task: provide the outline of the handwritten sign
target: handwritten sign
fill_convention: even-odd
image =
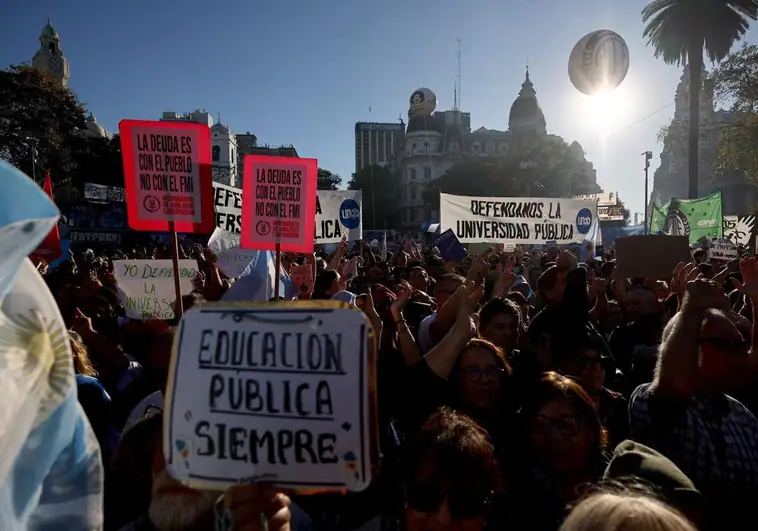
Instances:
[[[216,255],[218,268],[228,277],[233,278],[241,276],[248,268],[252,261],[257,255],[257,251],[241,249],[239,245],[240,235],[217,228],[208,241],[208,248]]]
[[[247,249],[276,250],[278,245],[281,251],[304,253],[313,252],[316,199],[317,160],[291,157],[275,157],[263,155],[246,155],[244,161],[244,175],[243,192],[246,198],[242,206],[242,218],[241,247]]]
[[[312,294],[314,290],[314,285],[313,270],[310,264],[304,264],[300,265],[295,265],[291,266],[290,275],[294,283],[298,288],[299,296],[304,296],[306,298]]]
[[[164,426],[164,457],[171,476],[196,488],[218,490],[243,482],[264,481],[287,487],[361,491],[369,485],[371,477],[368,341],[370,325],[363,313],[335,300],[241,305],[210,304],[190,309],[182,318],[174,347],[167,394],[167,421]]]
[[[145,320],[150,319],[170,319],[174,318],[173,306],[176,300],[174,284],[174,274],[172,260],[166,259],[154,260],[114,260],[114,277],[117,283],[121,303],[126,312],[126,316],[133,319]],[[197,264],[195,260],[186,260],[179,260],[180,287],[183,295],[188,294],[193,290],[192,282],[197,274]]]
[[[168,231],[170,222],[174,223],[176,232],[193,233],[212,233],[214,222],[211,172],[210,133],[209,128],[201,124],[174,122],[122,120],[119,127],[125,176],[125,185],[129,226],[133,229],[144,231]]]
[[[729,261],[739,257],[739,251],[737,246],[729,242],[715,242],[708,248],[708,255],[710,259]]]

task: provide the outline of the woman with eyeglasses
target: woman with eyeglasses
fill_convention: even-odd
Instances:
[[[525,434],[522,451],[519,456],[520,472],[506,503],[513,529],[536,531],[555,531],[566,516],[569,505],[581,499],[592,482],[602,476],[606,463],[604,452],[606,445],[606,433],[598,416],[596,406],[580,385],[571,379],[554,372],[546,372],[539,381],[524,389],[518,423]]]
[[[597,408],[599,417],[608,434],[609,447],[613,447],[622,441],[630,438],[629,428],[628,401],[626,397],[603,386],[607,380],[607,369],[613,369],[612,359],[603,355],[605,349],[599,339],[587,337],[575,348],[567,348],[564,344],[564,352],[572,353],[564,361],[557,363],[559,372],[574,379],[590,397]]]
[[[495,450],[486,432],[467,416],[447,408],[441,408],[434,413],[404,445],[400,459],[401,483],[405,507],[396,514],[382,516],[361,528],[388,531],[481,531],[495,520],[496,498],[501,494],[501,477],[495,454]]]

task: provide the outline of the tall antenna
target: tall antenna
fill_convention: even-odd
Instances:
[[[457,57],[456,76],[455,87],[454,106],[454,110],[459,111],[462,103],[461,76],[461,40],[456,38],[457,44]]]

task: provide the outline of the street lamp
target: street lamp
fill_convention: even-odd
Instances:
[[[650,162],[652,158],[652,151],[646,151],[641,154],[645,157],[645,169],[644,167],[645,174],[644,197],[644,221],[645,225],[643,234],[648,234],[648,180]]]

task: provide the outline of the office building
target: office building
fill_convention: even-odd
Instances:
[[[372,165],[392,166],[395,159],[395,154],[402,146],[405,135],[405,123],[394,123],[358,122],[355,126],[355,172]]]

